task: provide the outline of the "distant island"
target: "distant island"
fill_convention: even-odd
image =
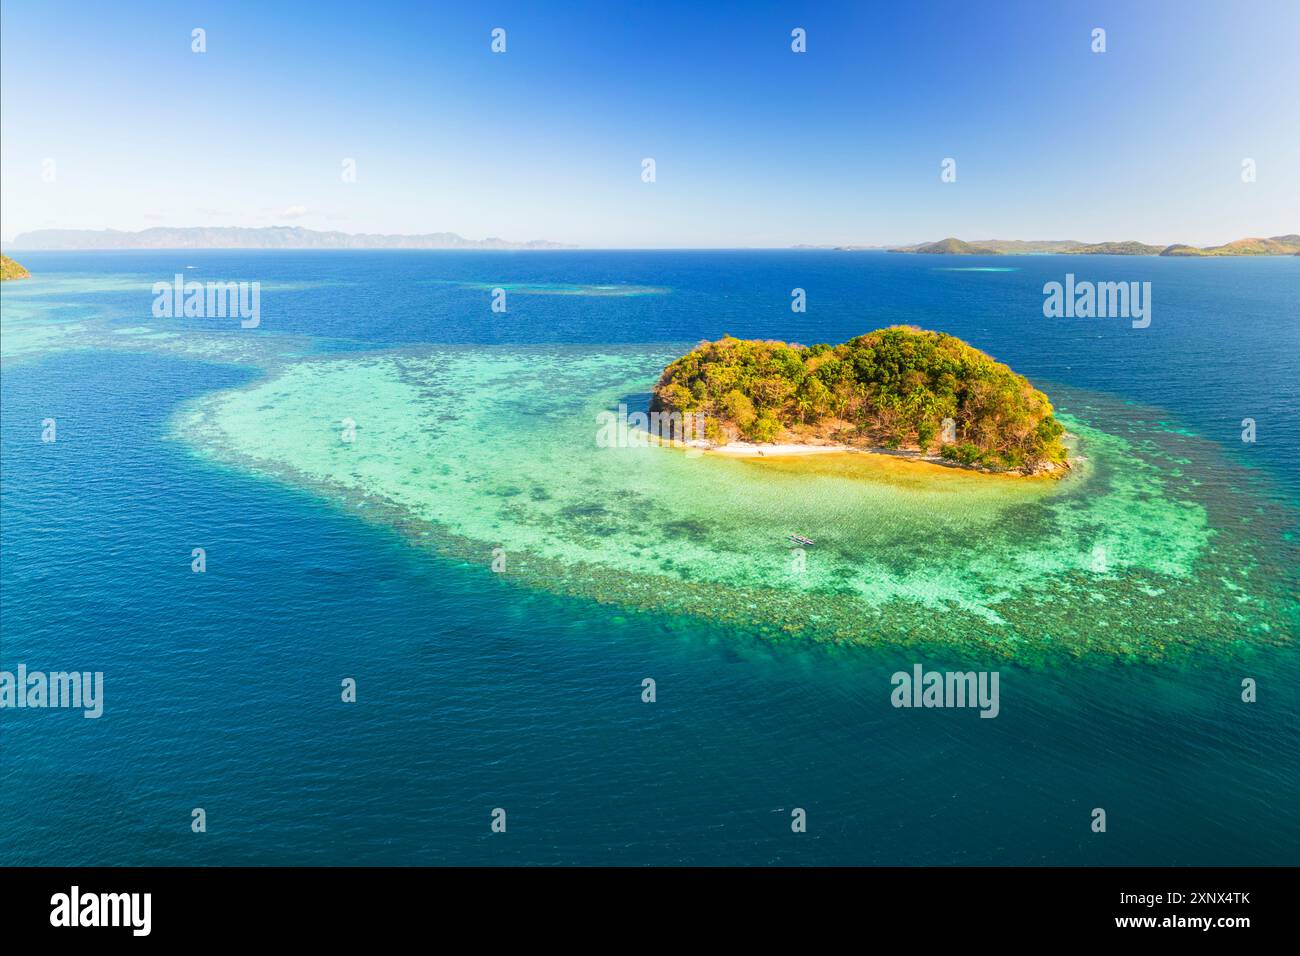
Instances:
[[[777,341],[743,340],[729,336],[701,344],[666,367],[653,391],[650,411],[703,417],[705,446],[723,450],[732,442],[752,443],[754,453],[796,454],[823,451],[873,450],[985,470],[1025,474],[1060,473],[1067,467],[1062,425],[1055,418],[1048,398],[1007,366],[951,335],[907,326],[890,326],[836,345],[805,346]]]
[[[30,274],[28,270],[18,263],[6,256],[0,255],[0,281],[14,280],[19,279],[29,278]]]
[[[918,252],[923,255],[1047,255],[1052,254],[1134,256],[1261,256],[1300,255],[1300,236],[1293,233],[1266,239],[1241,239],[1218,246],[1195,247],[1176,243],[1172,246],[1150,246],[1143,242],[1076,242],[1071,239],[981,239],[977,243],[949,237],[938,242],[923,242],[916,246],[902,246],[888,251],[895,252]]]
[[[863,251],[892,251],[892,247],[887,245],[851,245],[829,244],[796,244],[788,248],[794,250],[805,251],[809,250],[816,251],[848,251],[852,252]]]
[[[1268,238],[1245,238],[1221,245],[1200,248],[1183,244],[1157,246],[1134,241],[1087,243],[1070,240],[984,240],[970,242],[951,237],[939,241],[889,249],[889,252],[927,254],[1013,255],[1020,254],[1147,255],[1198,257],[1300,255],[1300,235],[1289,234]]]
[[[409,235],[324,232],[299,227],[272,226],[255,228],[227,227],[150,228],[141,231],[54,229],[37,230],[18,234],[9,246],[14,249],[50,251],[72,251],[147,249],[477,249],[501,250],[570,248],[561,244],[542,240],[513,242],[497,238],[473,240],[448,232]]]

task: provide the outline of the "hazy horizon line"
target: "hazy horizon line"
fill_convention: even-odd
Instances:
[[[50,226],[18,231],[9,238],[0,237],[0,247],[17,251],[46,252],[183,251],[409,251],[431,252],[435,251],[534,252],[602,251],[809,250],[833,251],[838,250],[885,251],[954,238],[973,244],[985,242],[1078,242],[1084,244],[1116,242],[1136,242],[1164,248],[1175,245],[1187,245],[1202,248],[1216,246],[1244,239],[1272,238],[1263,232],[1236,236],[1207,243],[1202,241],[1152,241],[1134,238],[1114,239],[1079,239],[1069,236],[1047,239],[992,236],[966,239],[951,232],[938,238],[889,242],[872,241],[763,243],[759,244],[677,244],[625,245],[573,244],[542,238],[520,240],[506,239],[499,235],[471,238],[453,229],[433,229],[422,232],[351,231],[286,224],[232,225],[148,226],[140,229],[98,228]],[[334,248],[282,246],[266,248],[251,246],[167,247],[147,246],[110,249],[88,248],[47,249],[16,245],[17,238],[32,233],[55,232],[116,233],[126,236],[139,235],[154,230],[267,230],[292,229],[323,235],[332,233],[352,237],[379,236],[409,239],[432,235],[451,235],[470,243],[499,242],[520,246],[512,249],[471,247],[423,248]],[[549,243],[552,247],[526,247],[530,243]]]

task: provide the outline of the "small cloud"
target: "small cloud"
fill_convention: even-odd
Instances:
[[[301,218],[307,215],[309,211],[308,208],[302,205],[291,205],[282,212],[281,216],[286,219],[294,219]]]

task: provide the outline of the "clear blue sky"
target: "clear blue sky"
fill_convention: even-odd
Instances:
[[[0,237],[31,229],[284,224],[358,232],[455,231],[468,237],[541,238],[598,247],[682,247],[900,243],[944,237],[1122,239],[1203,244],[1300,230],[1300,0],[1124,2],[712,3],[348,3],[4,0],[1,5]],[[808,53],[790,52],[792,28],[807,29]],[[190,52],[192,28],[207,29],[207,53]],[[1090,52],[1092,28],[1107,29],[1107,53]],[[489,51],[492,28],[507,30],[507,53]],[[357,182],[341,183],[341,163],[350,156],[357,162]],[[657,183],[641,182],[642,158],[657,162]],[[940,162],[957,161],[957,182],[940,182]],[[1256,160],[1257,182],[1241,182],[1242,159]],[[56,180],[41,181],[44,159],[54,159]]]

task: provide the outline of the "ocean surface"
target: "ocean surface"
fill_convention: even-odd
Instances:
[[[0,307],[0,670],[104,672],[104,716],[54,709],[0,709],[0,864],[1300,864],[1300,675],[1296,519],[1300,505],[1300,259],[919,256],[811,251],[629,252],[238,252],[20,253],[33,279],[3,284]],[[724,335],[832,343],[897,322],[953,333],[1026,375],[1054,401],[1081,461],[1062,482],[1022,481],[894,464],[717,460],[665,448],[599,448],[597,413],[643,405],[662,365],[701,339]],[[1043,285],[1069,273],[1080,280],[1151,282],[1151,321],[1043,317]],[[911,668],[997,671],[1000,710],[892,707],[891,675]],[[153,284],[185,280],[260,283],[260,320],[154,317]],[[818,541],[797,562],[788,533]],[[806,290],[807,312],[791,312],[792,289]],[[340,700],[343,679],[356,680],[356,703]],[[206,572],[191,571],[192,549],[206,550]],[[206,811],[206,833],[191,831],[193,809]],[[791,831],[794,808],[806,811],[807,832]],[[506,810],[506,833],[492,832],[494,809]]]

